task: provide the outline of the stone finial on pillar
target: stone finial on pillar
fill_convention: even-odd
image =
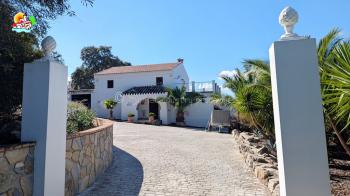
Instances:
[[[43,49],[45,55],[44,58],[45,59],[53,60],[51,59],[52,57],[52,53],[53,51],[56,47],[56,43],[55,39],[51,36],[48,36],[42,40],[41,45],[42,49]]]
[[[297,34],[293,32],[295,24],[297,23],[299,18],[298,14],[296,10],[289,6],[282,10],[279,16],[279,23],[284,27],[285,35],[284,33],[281,37],[281,40],[292,40],[299,39],[304,38],[297,35]]]

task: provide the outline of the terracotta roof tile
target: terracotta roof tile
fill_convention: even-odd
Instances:
[[[130,73],[143,72],[162,71],[171,70],[181,63],[177,62],[176,63],[172,63],[156,64],[145,65],[131,66],[127,66],[113,67],[109,68],[95,74],[98,75],[111,74]]]

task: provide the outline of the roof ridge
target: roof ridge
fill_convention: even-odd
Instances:
[[[131,65],[135,67],[141,66],[144,66],[157,65],[172,64],[180,64],[180,62],[169,62],[167,63],[161,63],[149,64],[135,65]]]
[[[179,65],[184,63],[182,62],[175,62],[173,63],[166,63],[152,64],[124,66],[117,66],[108,68],[99,72],[95,73],[97,75],[113,74],[128,73],[146,72],[159,71],[171,70],[178,66]]]

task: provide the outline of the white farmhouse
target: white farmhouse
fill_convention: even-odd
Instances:
[[[143,120],[148,119],[148,113],[152,112],[156,114],[156,119],[161,120],[162,124],[168,124],[175,123],[176,117],[176,111],[169,103],[163,102],[156,102],[157,97],[166,97],[165,87],[173,88],[185,85],[187,90],[200,92],[207,96],[214,92],[220,92],[220,89],[214,81],[203,83],[197,83],[193,82],[189,83],[189,78],[183,63],[183,58],[174,63],[155,64],[135,66],[112,67],[97,73],[94,75],[95,83],[95,88],[91,95],[91,107],[99,117],[108,117],[108,112],[103,105],[104,100],[112,98],[117,100],[118,104],[114,110],[114,117],[123,120],[127,120],[128,112],[135,115],[134,119],[139,120]],[[190,105],[185,112],[185,123],[190,126],[202,127],[206,126],[214,106],[209,101],[207,97],[205,102],[200,102]]]

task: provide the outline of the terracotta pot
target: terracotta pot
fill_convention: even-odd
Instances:
[[[134,117],[128,117],[128,122],[131,123],[134,121],[133,118]]]
[[[151,123],[155,120],[154,116],[149,116],[149,123]]]

